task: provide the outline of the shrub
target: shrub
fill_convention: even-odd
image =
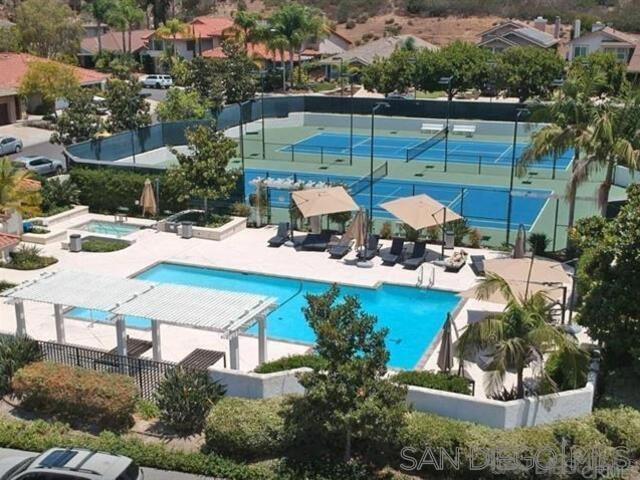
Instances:
[[[480,248],[481,246],[482,235],[476,227],[469,232],[468,236],[469,244],[471,248]]]
[[[26,366],[19,370],[14,377],[12,384],[15,393],[22,401],[24,407],[33,411],[58,415],[64,419],[93,423],[101,427],[121,429],[130,426],[137,399],[137,391],[133,380],[129,377],[45,362],[37,362]]]
[[[387,222],[384,222],[380,230],[379,234],[381,239],[391,239],[393,235],[393,230],[391,222],[385,221]]]
[[[303,355],[293,355],[281,358],[274,361],[264,363],[256,367],[254,371],[257,373],[265,374],[289,370],[304,367],[321,370],[326,366],[326,360],[315,354],[305,354]]]
[[[531,233],[528,239],[528,242],[532,250],[535,255],[543,255],[546,251],[550,241],[546,234],[542,233]]]
[[[555,384],[558,390],[562,391],[581,388],[586,385],[589,368],[589,357],[586,353],[582,356],[569,355],[562,351],[557,351],[552,353],[547,360],[544,367],[547,374]],[[574,361],[577,357],[578,361],[574,363]]]
[[[155,393],[155,402],[159,410],[159,418],[177,433],[186,436],[201,432],[205,425],[207,415],[212,407],[225,393],[225,389],[216,382],[211,379],[206,371],[190,371],[177,368],[169,372],[166,378],[158,387]]]
[[[231,215],[239,217],[249,217],[251,214],[251,207],[243,202],[236,202],[231,205],[230,211]]]
[[[0,267],[8,268],[18,270],[33,270],[47,267],[59,261],[53,257],[41,255],[41,249],[35,246],[22,245],[16,250],[10,253],[11,261],[4,263],[0,263]]]
[[[7,290],[16,286],[16,284],[2,280],[0,280],[0,292]]]
[[[56,177],[43,182],[41,191],[42,199],[42,208],[45,213],[57,212],[65,210],[73,205],[79,203],[80,190],[69,178],[61,180]]]
[[[445,391],[469,395],[470,393],[470,383],[464,378],[459,376],[440,373],[436,373],[425,371],[405,371],[399,373],[393,377],[393,380],[399,383],[407,385],[411,385]]]
[[[0,395],[5,395],[11,391],[11,383],[15,373],[23,367],[33,362],[39,361],[42,356],[38,342],[27,337],[2,336],[0,339]]]
[[[204,225],[199,225],[211,228],[216,228],[224,225],[232,219],[228,215],[213,214],[209,213],[206,217]]]
[[[352,19],[348,19],[345,25],[346,30],[347,29],[351,29],[355,28],[356,24],[356,22]]]
[[[206,447],[208,451],[244,459],[251,458],[268,458],[277,456],[283,453],[285,449],[283,410],[285,406],[283,399],[250,400],[228,397],[219,402],[209,415],[205,429]]]
[[[103,238],[90,238],[82,241],[82,250],[88,252],[109,252],[118,251],[128,247],[130,245],[127,241],[115,239]]]
[[[640,411],[629,407],[623,407],[614,409],[602,409],[594,411],[593,420],[599,431],[603,433],[614,447],[623,447],[628,449],[630,455],[634,458],[640,457]]]
[[[141,418],[145,420],[157,419],[160,415],[160,411],[157,405],[152,401],[143,399],[139,399],[136,405],[135,413]]]

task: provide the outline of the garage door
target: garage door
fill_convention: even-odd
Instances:
[[[0,106],[0,125],[5,125],[10,123],[8,105],[5,103],[1,103]]]

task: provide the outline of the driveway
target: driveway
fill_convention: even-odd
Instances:
[[[177,472],[167,471],[148,468],[142,468],[145,480],[215,480],[211,477],[208,477]],[[4,459],[11,457],[25,458],[35,454],[19,450],[0,448],[0,462]]]
[[[0,136],[12,136],[21,139],[23,143],[23,149],[35,145],[48,142],[51,135],[52,131],[43,129],[26,126],[20,123],[0,126]]]

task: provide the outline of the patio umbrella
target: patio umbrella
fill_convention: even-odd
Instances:
[[[441,203],[424,194],[414,196],[401,198],[381,204],[380,206],[408,225],[417,230],[438,226],[442,225],[449,222],[461,219],[461,216]]]
[[[437,363],[440,369],[444,373],[449,373],[452,369],[454,360],[453,357],[453,350],[451,334],[452,325],[450,314],[447,314],[447,318],[443,327],[439,352]]]
[[[305,218],[322,215],[358,210],[358,206],[352,198],[342,186],[332,187],[299,190],[292,193],[292,199],[302,214]]]
[[[142,212],[143,216],[148,213],[150,216],[155,216],[157,212],[157,208],[155,196],[152,184],[150,180],[146,179],[144,183],[142,194],[140,200],[140,204],[142,208]]]
[[[518,229],[518,231],[514,246],[513,255],[514,259],[524,258],[526,254],[526,231],[523,224],[521,224]]]
[[[342,238],[346,237],[349,239],[353,239],[355,244],[354,247],[357,249],[365,245],[367,236],[367,221],[365,212],[363,210],[359,210],[354,217],[351,223],[345,232]]]

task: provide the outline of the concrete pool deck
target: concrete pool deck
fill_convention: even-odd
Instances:
[[[416,286],[421,275],[425,285],[433,280],[433,288],[458,292],[468,289],[478,281],[468,264],[458,273],[448,273],[430,264],[425,264],[424,271],[405,270],[399,265],[392,267],[382,266],[379,258],[374,259],[374,268],[359,268],[350,263],[354,255],[352,251],[345,261],[330,259],[327,253],[296,251],[291,247],[269,248],[266,241],[275,234],[276,227],[242,230],[226,240],[216,242],[194,238],[186,240],[174,234],[157,232],[151,229],[140,230],[122,238],[136,241],[129,248],[109,253],[70,252],[61,248],[60,243],[45,245],[42,249],[45,254],[55,256],[60,261],[46,269],[31,272],[0,269],[0,279],[15,283],[38,278],[45,271],[76,270],[121,277],[129,277],[160,262],[171,262],[284,276],[369,287],[374,287],[383,282],[412,286]],[[218,333],[166,325],[162,325],[162,355],[165,360],[179,361],[195,348],[213,349],[228,352],[228,341]],[[115,326],[109,324],[71,319],[65,319],[67,343],[111,350],[116,344]],[[53,308],[49,305],[25,302],[27,333],[40,340],[52,340],[56,338]],[[258,363],[258,339],[249,335],[242,335],[240,339],[240,370],[251,371]],[[272,360],[288,355],[306,352],[310,346],[280,341],[268,340],[268,358]],[[467,309],[497,311],[502,306],[471,300],[460,306],[454,320],[459,332],[467,323]],[[13,306],[2,302],[0,306],[0,332],[15,332],[16,324]],[[434,369],[438,351],[437,346],[426,351],[420,364],[422,368]],[[151,331],[127,328],[127,333],[136,338],[151,339]],[[499,257],[505,253],[486,250],[464,249],[471,254],[482,254],[489,258]],[[481,386],[481,372],[468,367]],[[430,246],[435,257],[438,251],[437,246]],[[390,241],[382,241],[384,249],[389,246]]]

